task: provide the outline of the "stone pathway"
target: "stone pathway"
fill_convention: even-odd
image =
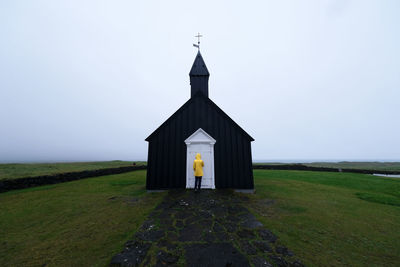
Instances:
[[[171,190],[160,205],[158,205],[131,240],[126,243],[123,251],[112,258],[111,266],[303,266],[286,247],[279,245],[279,241],[276,236],[262,225],[243,205],[247,197],[229,190],[204,190],[199,193],[189,190]]]

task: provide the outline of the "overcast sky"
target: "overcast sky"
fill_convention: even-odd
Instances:
[[[201,51],[210,73],[209,97],[256,140],[252,144],[253,160],[400,160],[400,1],[369,0],[260,1],[57,1],[32,1],[2,0],[0,7],[0,162],[123,160],[147,160],[147,143],[143,140],[190,98],[189,72],[197,52],[193,45],[197,32],[202,33]]]

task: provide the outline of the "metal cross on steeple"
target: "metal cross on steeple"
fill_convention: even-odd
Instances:
[[[199,51],[200,49],[200,37],[204,37],[202,35],[201,36],[199,32],[198,35],[194,36],[198,38],[197,46],[196,44],[193,44],[193,46],[198,48]]]

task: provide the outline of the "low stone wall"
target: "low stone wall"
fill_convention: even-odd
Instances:
[[[12,179],[0,180],[0,193],[12,190],[21,189],[44,185],[54,184],[72,181],[91,177],[95,177],[114,174],[118,174],[138,170],[142,170],[147,168],[144,164],[139,166],[130,166],[115,168],[111,168],[95,170],[91,170],[78,172],[60,173],[60,174],[49,175]]]
[[[280,170],[296,170],[313,171],[334,172],[348,172],[352,173],[373,174],[377,173],[382,174],[400,174],[400,171],[390,171],[374,170],[352,169],[333,168],[317,167],[313,167],[300,164],[284,164],[280,165],[253,165],[253,169],[259,169]]]

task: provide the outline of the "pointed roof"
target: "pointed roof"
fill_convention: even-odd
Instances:
[[[250,141],[254,141],[254,139],[234,121],[220,108],[211,100],[199,91],[195,96],[191,98],[184,104],[162,124],[152,133],[145,139],[145,141],[149,141],[156,135],[160,132],[160,130],[170,123],[178,114],[182,112],[192,104],[193,104],[196,99],[200,99],[206,103],[204,104],[210,105],[212,108],[237,129],[245,135]]]
[[[200,51],[198,51],[198,53],[196,57],[192,67],[189,74],[191,76],[208,76],[210,75],[207,68],[205,63],[201,55]]]

